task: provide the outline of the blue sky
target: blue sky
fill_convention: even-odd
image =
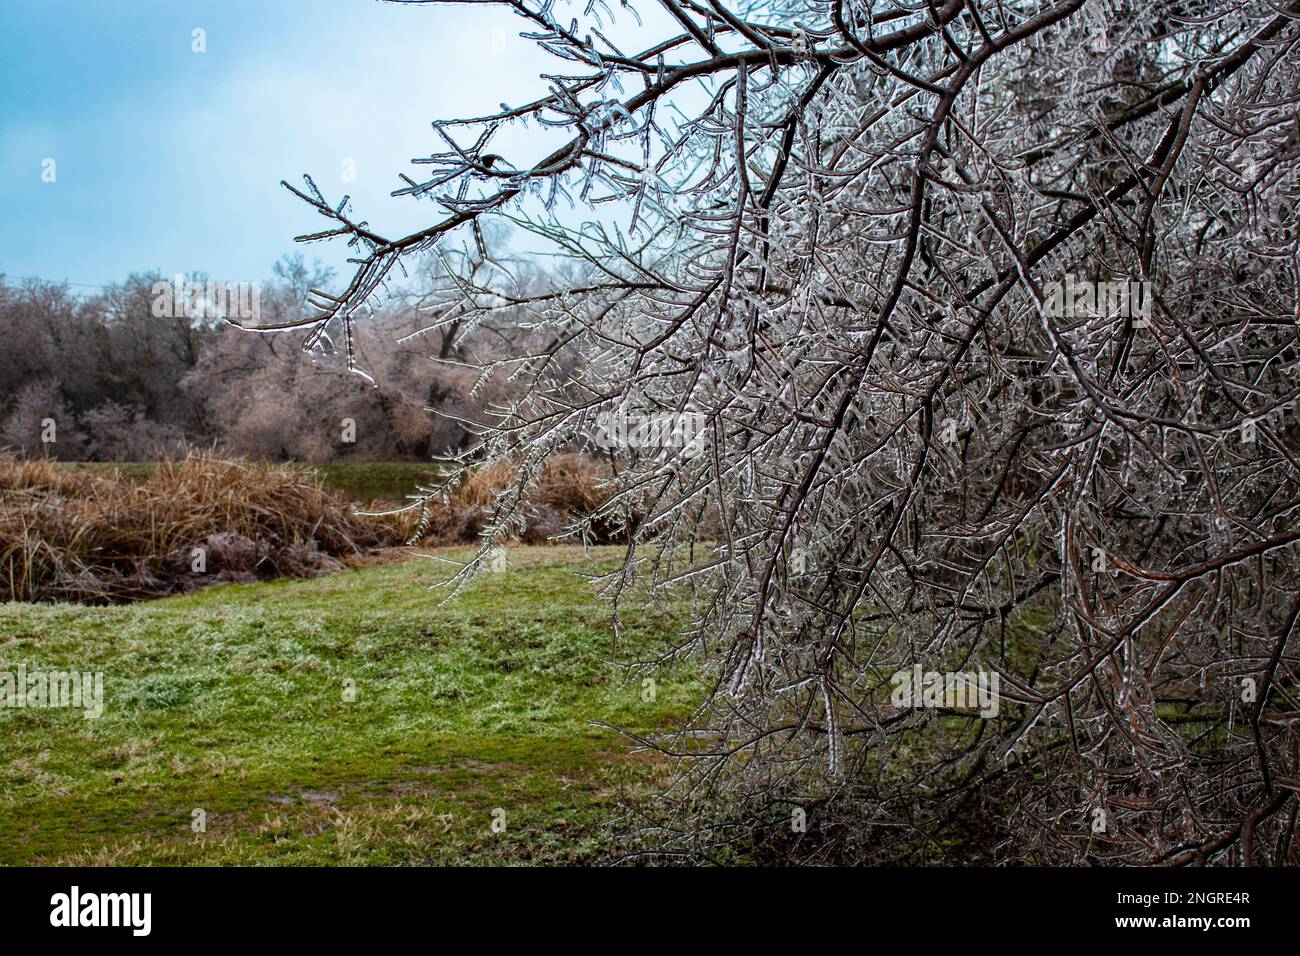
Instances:
[[[0,273],[70,281],[83,294],[134,271],[203,272],[223,281],[255,281],[269,277],[274,260],[296,250],[338,267],[347,253],[340,244],[294,245],[293,235],[322,229],[326,223],[278,184],[310,172],[329,200],[352,193],[355,211],[382,234],[400,234],[428,223],[437,212],[426,203],[388,197],[411,158],[437,149],[430,119],[493,112],[502,101],[517,104],[546,90],[538,74],[556,67],[517,34],[524,21],[497,7],[402,5],[357,0],[2,0],[0,15]],[[192,52],[193,29],[205,30],[206,53]],[[55,160],[55,182],[42,182],[45,159]],[[344,162],[355,163],[356,182],[344,183]],[[510,134],[497,140],[497,149],[509,156]]]

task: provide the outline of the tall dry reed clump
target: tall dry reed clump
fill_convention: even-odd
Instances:
[[[38,460],[0,459],[0,600],[70,600],[94,603],[114,603],[185,591],[204,584],[286,576],[308,576],[341,567],[349,558],[412,541],[420,517],[417,511],[378,515],[358,513],[352,504],[325,487],[318,473],[308,466],[240,463],[192,453],[177,461],[161,461],[150,479],[130,482],[117,471],[100,474]],[[548,463],[523,540],[538,543],[561,536],[571,521],[596,509],[604,500],[599,465],[579,455],[560,455]],[[430,500],[419,538],[425,544],[473,543],[489,518],[496,493],[513,479],[512,468],[499,467],[472,472],[456,489]]]
[[[544,465],[526,516],[526,525],[519,537],[524,543],[541,544],[563,538],[576,520],[596,513],[610,495],[605,483],[609,476],[609,467],[579,452],[554,455]],[[498,461],[490,466],[470,471],[459,485],[442,499],[435,495],[427,504],[428,513],[416,526],[424,528],[423,540],[443,544],[476,541],[490,519],[498,493],[516,481],[516,466],[506,461]],[[597,519],[589,530],[591,543],[608,543],[622,540],[622,533],[612,522]]]
[[[104,475],[56,467],[48,461],[0,461],[0,598],[15,600],[64,600],[116,602],[187,590],[204,583],[284,576],[305,576],[342,566],[338,559],[402,541],[394,522],[382,522],[356,515],[350,505],[324,488],[316,472],[299,466],[252,465],[191,454],[177,461],[161,461],[150,479],[133,483],[115,472]]]

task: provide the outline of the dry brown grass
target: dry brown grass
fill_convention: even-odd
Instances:
[[[519,536],[524,543],[541,544],[562,538],[575,519],[592,514],[609,499],[609,491],[600,484],[609,471],[600,463],[580,453],[554,455],[544,466],[535,493],[531,496],[525,531]],[[428,503],[421,540],[439,544],[475,542],[491,516],[498,493],[516,481],[518,467],[508,462],[499,461],[490,466],[471,471],[463,481],[443,499],[436,498]],[[610,543],[619,537],[599,521],[592,530],[593,543]],[[418,522],[403,520],[402,528],[409,536]]]
[[[341,558],[400,541],[400,531],[391,524],[357,516],[348,504],[324,488],[315,472],[298,466],[257,466],[192,454],[180,460],[160,462],[154,476],[142,482],[127,481],[116,472],[101,474],[58,468],[48,461],[0,461],[0,598],[15,600],[66,600],[114,602],[186,590],[203,583],[283,576],[303,576],[339,567]],[[195,549],[204,549],[205,570],[194,571]]]
[[[413,538],[419,516],[415,511],[386,515],[359,514],[348,501],[324,487],[318,474],[308,466],[241,463],[192,453],[177,461],[162,461],[150,479],[130,482],[117,472],[100,473],[56,467],[48,461],[0,459],[0,600],[68,600],[109,604],[182,591],[207,583],[285,576],[307,576],[334,569],[377,549],[397,546]],[[561,534],[572,518],[592,512],[603,500],[598,465],[578,455],[562,455],[546,464],[523,540],[540,543]],[[504,465],[472,472],[448,497],[430,500],[421,543],[452,544],[475,541],[491,512],[496,493],[514,478],[514,468]],[[193,569],[195,548],[203,548],[206,566],[202,573]]]

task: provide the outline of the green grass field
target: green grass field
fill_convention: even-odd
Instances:
[[[698,680],[690,673],[660,674],[653,701],[643,701],[642,684],[612,665],[608,610],[579,574],[612,565],[618,548],[597,549],[588,562],[577,547],[511,548],[509,571],[485,575],[447,607],[426,587],[448,575],[448,564],[418,559],[371,566],[312,579],[212,587],[184,596],[125,606],[0,604],[0,669],[103,671],[106,713],[91,721],[76,709],[0,709],[0,864],[468,864],[606,861],[624,849],[614,815],[621,800],[645,796],[668,772],[663,762],[633,752],[626,738],[591,724],[596,719],[635,731],[674,725],[700,695]],[[655,643],[681,626],[682,610],[662,607],[628,615],[628,648]],[[203,811],[207,832],[194,832],[195,810]]]

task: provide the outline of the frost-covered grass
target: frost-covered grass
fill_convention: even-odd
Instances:
[[[385,864],[592,861],[617,854],[620,844],[610,821],[622,794],[641,795],[666,769],[591,720],[639,730],[669,725],[687,712],[700,691],[690,674],[660,674],[654,701],[643,702],[641,685],[610,664],[609,612],[577,573],[612,564],[615,549],[597,549],[593,565],[575,548],[512,548],[508,572],[485,575],[446,608],[425,586],[447,575],[447,565],[420,560],[373,566],[312,579],[217,586],[179,597],[122,607],[0,604],[0,669],[104,671],[106,713],[87,721],[79,710],[0,709],[0,863],[202,863]],[[626,649],[660,638],[680,625],[681,609],[664,608],[629,615]],[[206,814],[206,834],[192,831],[195,809]],[[505,832],[491,829],[496,809],[504,810]]]

